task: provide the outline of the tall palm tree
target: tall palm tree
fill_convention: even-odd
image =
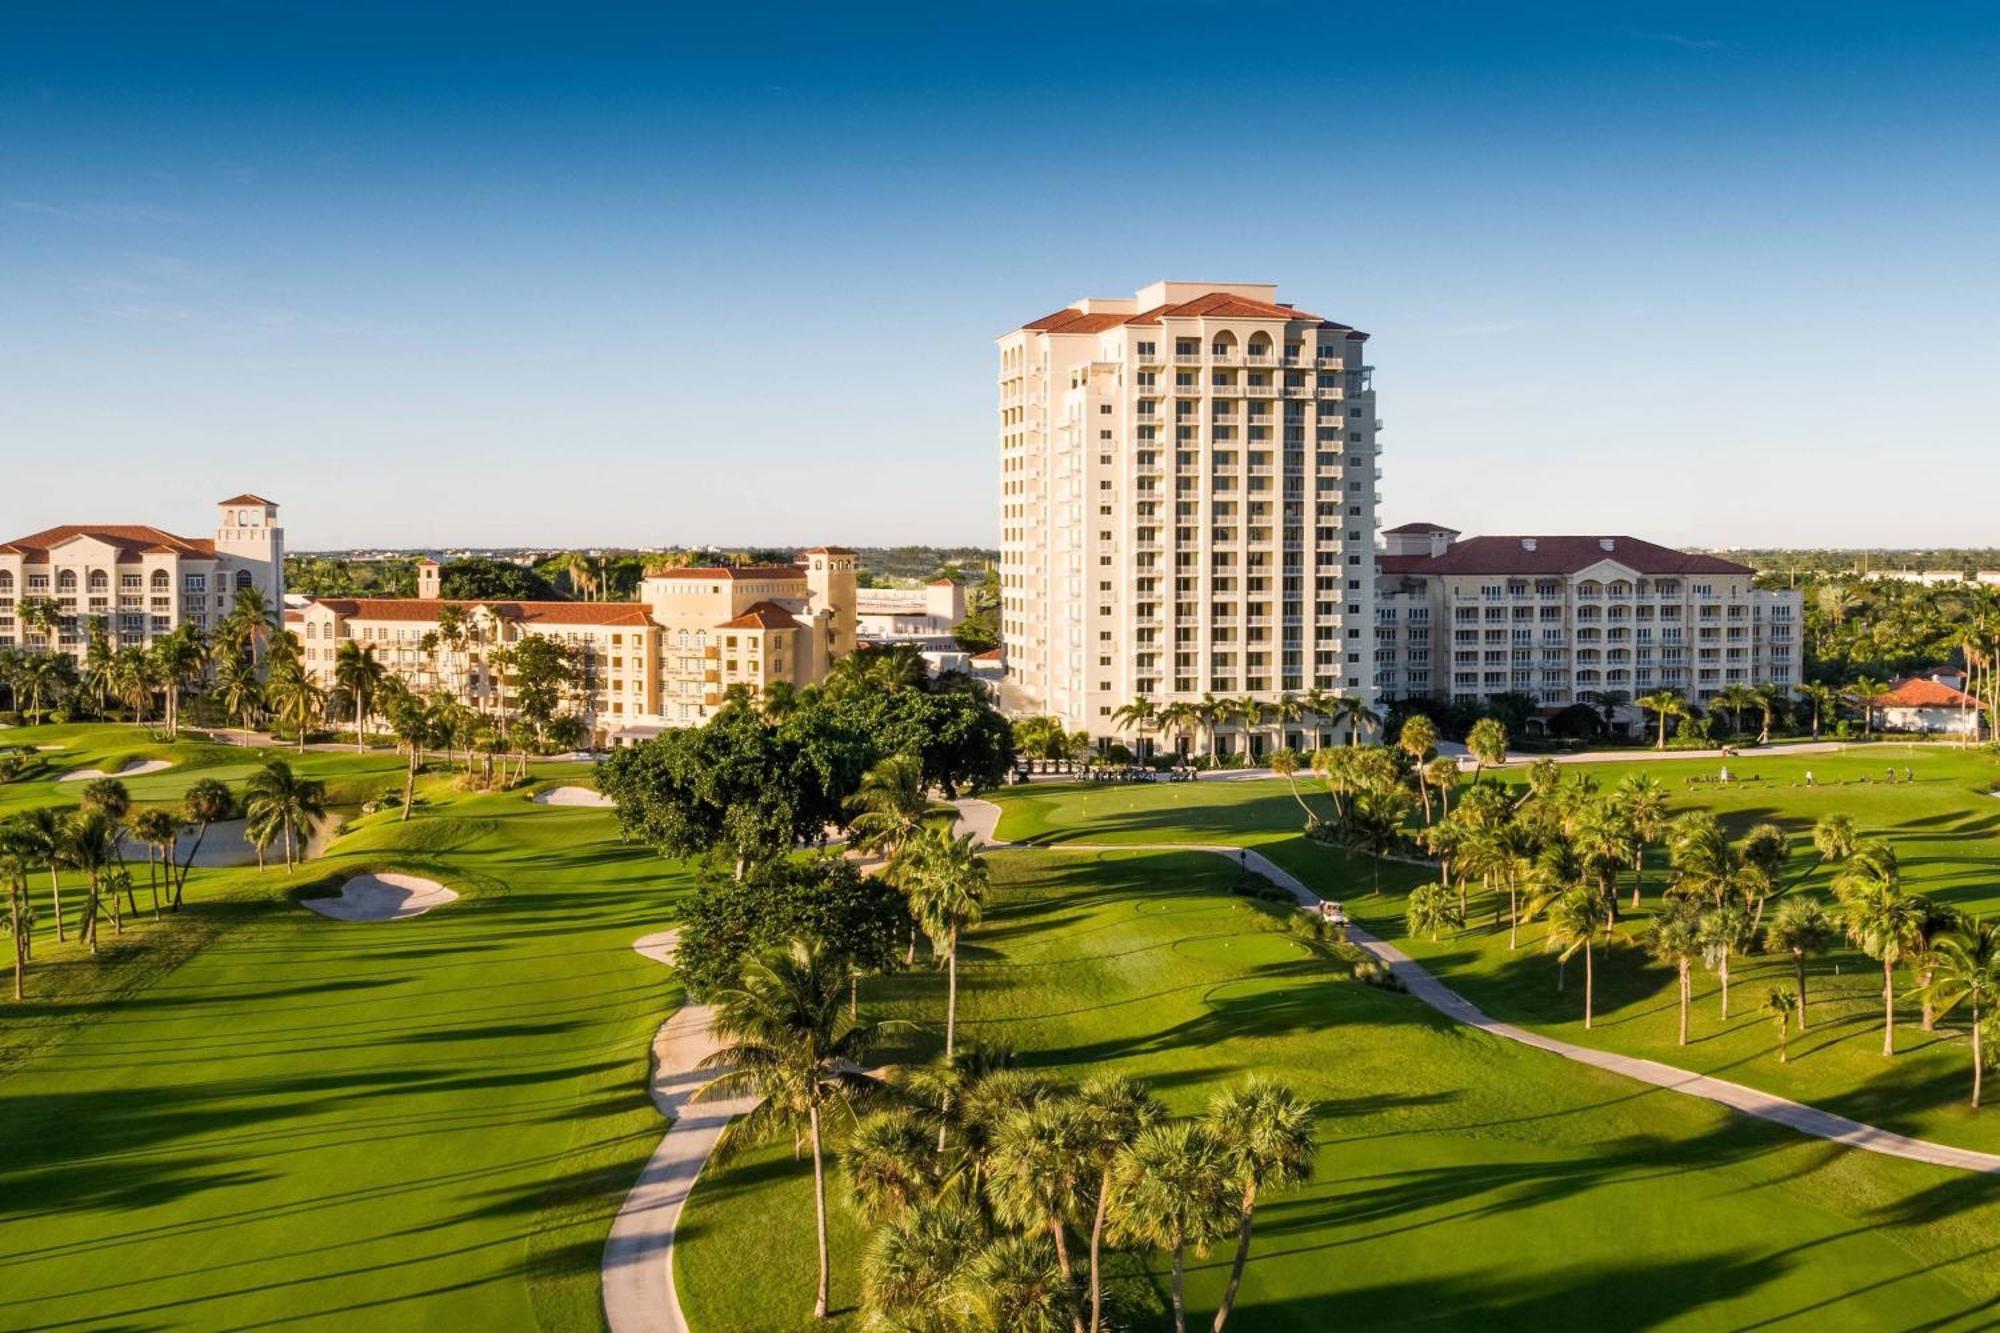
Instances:
[[[1438,737],[1436,725],[1428,716],[1420,713],[1412,713],[1404,721],[1397,738],[1397,747],[1410,761],[1417,778],[1426,826],[1432,821],[1432,805],[1426,764],[1434,751]]]
[[[1164,705],[1158,712],[1156,724],[1162,735],[1174,736],[1176,755],[1180,753],[1180,742],[1200,726],[1200,713],[1197,705],[1183,700]]]
[[[1102,1318],[1101,1250],[1114,1201],[1113,1173],[1120,1154],[1129,1148],[1144,1130],[1165,1120],[1165,1108],[1141,1083],[1121,1074],[1100,1074],[1084,1081],[1076,1092],[1075,1103],[1088,1119],[1091,1136],[1091,1154],[1099,1174],[1093,1202],[1089,1247],[1090,1333],[1100,1333]]]
[[[1119,1156],[1112,1175],[1118,1207],[1116,1231],[1122,1236],[1171,1252],[1170,1294],[1175,1333],[1185,1333],[1185,1260],[1190,1249],[1203,1254],[1211,1243],[1224,1234],[1238,1196],[1229,1152],[1207,1125],[1194,1121],[1170,1121],[1145,1128]]]
[[[1115,728],[1121,733],[1129,729],[1135,731],[1141,760],[1146,757],[1146,735],[1158,722],[1159,710],[1149,696],[1137,695],[1129,702],[1121,706],[1112,713],[1111,720]]]
[[[1083,1213],[1092,1172],[1093,1127],[1085,1108],[1067,1099],[1052,1099],[1003,1119],[991,1142],[988,1156],[986,1192],[999,1222],[1022,1231],[1047,1230],[1065,1283],[1074,1280],[1067,1230]]]
[[[1645,868],[1646,847],[1658,839],[1666,826],[1668,803],[1666,791],[1657,780],[1646,774],[1632,774],[1622,780],[1612,793],[1629,838],[1628,852],[1635,874],[1631,904],[1635,909],[1639,906]]]
[[[878,1227],[862,1260],[862,1309],[871,1328],[942,1330],[960,1327],[960,1304],[967,1295],[969,1271],[980,1256],[985,1229],[978,1211],[954,1194],[925,1202]]]
[[[1216,758],[1217,731],[1221,723],[1226,720],[1230,706],[1227,701],[1219,700],[1211,693],[1205,693],[1200,701],[1192,705],[1193,717],[1205,735],[1207,755],[1210,766],[1214,765]]]
[[[62,898],[61,870],[74,867],[69,858],[70,839],[69,826],[72,817],[69,812],[55,807],[35,807],[19,816],[21,834],[31,845],[34,859],[47,869],[51,881],[52,907],[58,943],[66,940]]]
[[[1923,904],[1902,889],[1894,852],[1882,843],[1864,843],[1836,878],[1834,887],[1840,900],[1845,931],[1850,941],[1883,965],[1884,1056],[1894,1055],[1894,970],[1918,945],[1924,917]]]
[[[1272,701],[1264,706],[1266,714],[1276,727],[1278,734],[1278,749],[1290,746],[1290,738],[1287,734],[1287,729],[1307,716],[1307,711],[1299,698],[1288,692],[1281,693]]]
[[[1330,699],[1330,718],[1338,725],[1345,724],[1347,731],[1347,745],[1352,746],[1359,744],[1364,732],[1380,729],[1383,716],[1367,705],[1366,701],[1359,696],[1343,694]]]
[[[169,736],[177,736],[182,695],[189,684],[201,678],[208,665],[209,652],[200,628],[192,624],[183,624],[170,633],[154,641],[151,650],[154,673],[165,700],[165,720]]]
[[[1689,717],[1689,705],[1678,692],[1668,689],[1664,689],[1638,697],[1634,702],[1637,707],[1656,715],[1658,731],[1657,749],[1665,750],[1669,724],[1672,719]]]
[[[818,1276],[813,1316],[824,1319],[828,1315],[830,1272],[828,1247],[824,1154],[828,1115],[838,1108],[852,1116],[855,1101],[877,1089],[877,1081],[860,1069],[878,1031],[875,1025],[848,1014],[845,999],[848,964],[816,942],[795,941],[787,948],[747,962],[738,985],[715,996],[715,1029],[725,1041],[697,1067],[722,1072],[694,1093],[696,1101],[743,1092],[759,1096],[757,1107],[728,1126],[716,1146],[724,1154],[784,1131],[806,1130],[812,1151]]]
[[[1730,964],[1732,958],[1745,952],[1754,935],[1754,928],[1747,911],[1734,900],[1711,907],[1702,913],[1698,923],[1698,934],[1705,964],[1718,975],[1720,987],[1720,1017],[1725,1020],[1729,1018]]]
[[[1718,691],[1709,703],[1713,711],[1727,711],[1731,718],[1731,735],[1740,735],[1743,729],[1743,714],[1756,705],[1756,697],[1748,687],[1735,683]]]
[[[326,788],[324,781],[299,776],[285,761],[272,759],[247,781],[245,802],[246,816],[252,829],[282,835],[287,870],[296,864],[295,853],[303,854],[305,839],[328,811]]]
[[[1475,760],[1474,782],[1478,781],[1484,767],[1498,765],[1504,762],[1510,739],[1505,726],[1497,718],[1485,717],[1475,722],[1468,731],[1465,744]]]
[[[1794,965],[1798,1028],[1803,1034],[1807,1029],[1806,959],[1809,955],[1823,952],[1830,947],[1837,935],[1835,924],[1817,898],[1794,894],[1783,899],[1777,905],[1765,930],[1764,939],[1767,953],[1789,953]]]
[[[1298,752],[1287,747],[1280,747],[1267,756],[1267,763],[1273,773],[1285,779],[1296,802],[1305,814],[1309,826],[1317,821],[1317,817],[1304,801],[1297,787],[1296,776],[1303,762]]]
[[[1255,1211],[1261,1192],[1299,1186],[1311,1180],[1318,1155],[1312,1106],[1287,1085],[1255,1076],[1248,1081],[1219,1093],[1211,1102],[1205,1122],[1222,1149],[1238,1198],[1237,1244],[1229,1278],[1213,1323],[1213,1333],[1221,1333],[1234,1305],[1250,1250]]]
[[[1874,701],[1888,689],[1888,683],[1878,678],[1866,675],[1859,675],[1844,688],[1844,696],[1860,710],[1864,728],[1864,736],[1872,735],[1876,709]]]
[[[1054,1333],[1080,1327],[1073,1285],[1062,1272],[1055,1249],[1041,1236],[1009,1236],[994,1239],[968,1264],[960,1294],[970,1328],[1005,1333]]]
[[[298,665],[286,665],[274,655],[266,687],[266,693],[278,720],[296,731],[298,752],[304,753],[310,729],[323,717],[325,708],[325,691]]]
[[[1253,755],[1256,735],[1265,717],[1265,706],[1253,696],[1245,695],[1231,701],[1224,701],[1229,704],[1231,713],[1243,734],[1243,753],[1247,764]]]
[[[233,809],[233,798],[225,785],[215,779],[202,779],[193,783],[182,796],[181,819],[196,828],[196,835],[185,859],[176,870],[171,903],[172,910],[177,912],[181,909],[186,882],[210,826],[229,817]]]
[[[912,911],[946,964],[948,977],[947,1021],[944,1053],[948,1060],[955,1049],[958,943],[963,931],[978,923],[988,883],[987,868],[974,835],[955,836],[947,825],[927,829],[915,874],[907,889]]]
[[[386,670],[376,658],[371,645],[350,639],[340,643],[336,651],[334,680],[337,687],[347,692],[352,702],[357,735],[357,752],[366,751],[366,732],[372,706],[385,678]]]
[[[74,671],[70,658],[66,655],[49,652],[30,652],[21,659],[16,690],[26,694],[29,702],[27,711],[36,725],[45,720],[47,710],[44,705],[60,698]],[[27,616],[24,607],[21,618],[25,623]]]
[[[1563,891],[1548,907],[1548,946],[1564,964],[1580,950],[1585,958],[1584,1028],[1590,1031],[1594,1020],[1594,946],[1600,940],[1607,940],[1611,937],[1612,915],[1607,897],[1592,885],[1576,882]]]
[[[132,821],[132,834],[146,847],[150,889],[155,921],[162,915],[160,879],[163,873],[171,880],[173,861],[173,846],[181,831],[181,822],[172,811],[158,806],[141,811]]]
[[[83,685],[91,692],[97,712],[101,716],[105,713],[113,684],[114,651],[105,617],[90,617],[85,623],[86,646],[80,678]]]
[[[1692,966],[1702,955],[1698,913],[1692,901],[1683,899],[1669,903],[1662,913],[1654,917],[1641,940],[1654,960],[1673,966],[1677,974],[1678,1017],[1678,1044],[1685,1046],[1688,1041],[1688,1025],[1692,986]]]
[[[1313,718],[1313,748],[1316,752],[1322,747],[1325,727],[1331,716],[1334,696],[1316,685],[1299,697],[1298,703],[1303,717]]]
[[[263,682],[252,659],[248,655],[231,652],[223,656],[217,664],[216,696],[226,714],[244,728],[255,726],[264,704]]]
[[[217,644],[226,646],[231,655],[246,659],[255,667],[259,660],[260,650],[279,628],[279,623],[264,594],[256,588],[239,588],[234,593],[229,610],[217,624]]]
[[[842,1161],[852,1203],[864,1221],[874,1226],[900,1217],[935,1195],[941,1183],[942,1159],[933,1150],[929,1129],[910,1108],[898,1107],[874,1112],[858,1120],[842,1149]]]
[[[1852,858],[1860,843],[1852,817],[1844,812],[1834,812],[1823,816],[1814,824],[1812,840],[1820,864],[1841,864]]]
[[[1933,951],[1931,974],[1926,990],[1926,999],[1935,1003],[1939,1015],[1947,1014],[1962,1002],[1969,1003],[1973,1080],[1971,1108],[1980,1109],[1983,1087],[1983,1015],[1991,1014],[1996,994],[2000,994],[2000,932],[1990,923],[1971,921],[1961,931],[1939,938]]]
[[[1769,744],[1778,709],[1785,703],[1786,692],[1775,683],[1764,683],[1750,688],[1748,692],[1752,704],[1760,713],[1760,728],[1757,745]]]
[[[15,820],[0,824],[0,884],[4,884],[8,899],[7,925],[13,943],[13,998],[18,1003],[25,999],[25,972],[31,938],[32,916],[28,895],[29,874],[38,854],[38,844],[32,833]]]
[[[1788,1063],[1788,1040],[1790,1025],[1796,1006],[1796,998],[1792,992],[1779,988],[1774,988],[1767,994],[1760,1011],[1772,1019],[1777,1027],[1779,1040],[1779,1063]]]
[[[1832,686],[1824,683],[1814,682],[1796,686],[1796,693],[1811,706],[1811,737],[1817,741],[1821,735],[1823,719],[1837,710],[1839,696],[1838,691]]]
[[[92,954],[97,954],[97,923],[101,909],[102,891],[109,872],[115,867],[116,851],[112,822],[102,811],[80,811],[67,822],[64,857],[66,864],[85,873],[89,882],[84,918],[80,931]],[[117,900],[114,887],[113,902],[115,908]]]

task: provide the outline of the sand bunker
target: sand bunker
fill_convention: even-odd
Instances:
[[[341,921],[374,922],[398,920],[421,915],[435,908],[456,900],[459,895],[434,881],[400,873],[384,873],[358,876],[347,881],[338,897],[302,900],[304,906],[324,916]]]
[[[596,808],[614,808],[616,803],[601,793],[589,788],[574,786],[561,786],[536,794],[533,799],[536,804],[554,806]]]
[[[56,780],[60,782],[90,781],[108,777],[127,778],[143,776],[163,771],[172,767],[172,763],[163,759],[129,763],[112,774],[99,769],[76,770],[63,775]]]

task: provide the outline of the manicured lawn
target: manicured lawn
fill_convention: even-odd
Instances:
[[[1809,963],[1810,1031],[1793,1039],[1791,1063],[1778,1065],[1776,1030],[1756,1009],[1773,987],[1793,984],[1788,959],[1740,958],[1732,966],[1732,1018],[1721,1022],[1717,979],[1698,969],[1691,1045],[1678,1047],[1671,971],[1651,963],[1637,946],[1611,948],[1600,961],[1596,1027],[1583,1031],[1579,988],[1557,992],[1558,964],[1543,951],[1543,925],[1524,925],[1518,950],[1508,951],[1505,924],[1493,925],[1494,900],[1474,890],[1469,930],[1434,942],[1405,936],[1402,892],[1433,876],[1419,868],[1391,863],[1383,872],[1384,895],[1371,897],[1367,861],[1301,837],[1302,814],[1280,780],[1117,787],[1038,786],[1006,792],[1000,836],[1058,842],[1206,841],[1254,845],[1344,905],[1371,931],[1393,940],[1489,1012],[1565,1038],[1713,1073],[1903,1132],[2000,1152],[2000,1109],[1974,1114],[1968,1109],[1970,1062],[1964,1025],[1954,1017],[1933,1033],[1921,1032],[1914,999],[1905,1008],[1894,1061],[1881,1057],[1880,965],[1845,947]],[[1825,893],[1830,874],[1817,864],[1807,837],[1816,818],[1840,810],[1852,815],[1862,835],[1887,837],[1897,848],[1908,887],[1982,916],[2000,912],[2000,801],[1989,794],[2000,777],[2000,764],[1989,754],[1942,746],[1876,745],[1837,755],[1745,756],[1729,763],[1741,783],[1688,785],[1690,775],[1713,776],[1717,761],[1655,760],[1571,767],[1608,789],[1628,772],[1649,771],[1667,787],[1674,811],[1713,809],[1737,835],[1756,822],[1774,821],[1794,834],[1793,891]],[[1650,854],[1645,908],[1620,924],[1627,941],[1641,932],[1665,877],[1664,852]],[[1326,796],[1302,782],[1310,801],[1325,810]],[[1519,768],[1502,771],[1497,780],[1520,783]],[[1897,782],[1883,781],[1893,763]]]
[[[1206,854],[1054,851],[994,852],[995,891],[963,967],[962,1020],[977,1037],[1011,1042],[1027,1061],[1073,1077],[1112,1067],[1149,1079],[1178,1112],[1197,1111],[1216,1088],[1252,1069],[1283,1076],[1321,1104],[1323,1145],[1317,1184],[1269,1203],[1238,1318],[1245,1329],[1311,1329],[1467,1322],[1544,1331],[1553,1327],[1970,1326],[2000,1287],[1987,1259],[2000,1227],[1990,1182],[1845,1151],[1457,1027],[1407,997],[1365,987],[1276,928],[1266,911],[1224,893],[1228,866]],[[784,1144],[706,1173],[689,1204],[677,1277],[698,1333],[807,1326],[812,1277],[809,1169]],[[864,997],[876,1013],[934,1025],[922,1042],[887,1055],[918,1055],[935,1040],[943,983],[926,970],[876,983]],[[835,1327],[857,1326],[859,1236],[850,1210],[834,1207]],[[1187,837],[1215,838],[1268,794],[1231,784],[1199,785],[1220,802]],[[1207,1326],[1227,1259],[1218,1253],[1199,1263],[1191,1280],[1195,1327]],[[1183,788],[1136,790],[1156,801]]]
[[[631,940],[666,923],[682,874],[647,851],[619,844],[608,812],[535,806],[522,794],[470,795],[432,781],[427,804],[405,825],[393,812],[359,821],[326,858],[296,872],[196,871],[181,918],[136,925],[96,963],[42,941],[28,1005],[0,1004],[0,1039],[16,1056],[0,1083],[0,1327],[233,1328],[599,1328],[599,1256],[610,1218],[663,1129],[644,1092],[649,1035],[678,999],[666,971],[631,952]],[[365,868],[430,875],[462,892],[462,900],[422,918],[391,924],[332,923],[292,901]],[[196,776],[242,777],[261,755],[176,746],[182,767],[130,783],[139,800],[171,800]],[[374,794],[400,777],[397,756],[289,755],[347,799]],[[76,737],[77,753],[98,765],[139,733],[102,727]],[[77,788],[0,787],[7,807],[76,799]]]

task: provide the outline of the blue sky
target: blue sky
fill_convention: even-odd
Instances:
[[[1383,523],[1423,518],[1475,531],[1619,531],[1702,544],[2000,544],[1993,508],[2000,398],[2000,15],[1989,6],[1707,5],[1188,5],[850,7],[193,3],[118,6],[14,0],[0,14],[0,536],[82,517],[206,530],[212,499],[247,488],[282,500],[291,543],[989,541],[996,535],[993,335],[1084,294],[1125,294],[1155,278],[1278,281],[1283,298],[1369,331],[1385,432]]]

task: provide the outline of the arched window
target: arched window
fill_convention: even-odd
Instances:
[[[1246,351],[1250,357],[1257,358],[1270,359],[1273,354],[1273,344],[1269,335],[1260,331],[1252,335],[1247,344]]]
[[[101,570],[92,570],[88,576],[88,590],[93,593],[108,592],[109,586],[108,576]]]
[[[317,626],[309,622],[305,627],[305,638],[309,640],[315,640],[318,636]]]
[[[689,632],[685,629],[678,631],[677,644],[678,647],[685,648],[689,646],[690,639]]]
[[[249,570],[237,570],[234,577],[234,586],[238,589],[249,589],[252,585],[252,576]]]
[[[696,631],[695,636],[695,646],[698,648],[705,647],[707,642],[705,631]]]
[[[153,592],[166,592],[170,590],[171,582],[169,574],[164,569],[155,569],[150,576],[150,585]]]
[[[14,577],[11,571],[0,570],[0,594],[12,593],[14,587]]]
[[[1216,357],[1226,357],[1234,355],[1237,350],[1237,341],[1234,334],[1226,330],[1216,332],[1211,343],[1211,354]]]
[[[57,578],[56,587],[59,592],[75,592],[77,588],[77,577],[75,571],[66,569],[59,572]]]
[[[1577,594],[1582,597],[1600,597],[1603,593],[1603,586],[1594,580],[1587,580],[1578,585]]]

